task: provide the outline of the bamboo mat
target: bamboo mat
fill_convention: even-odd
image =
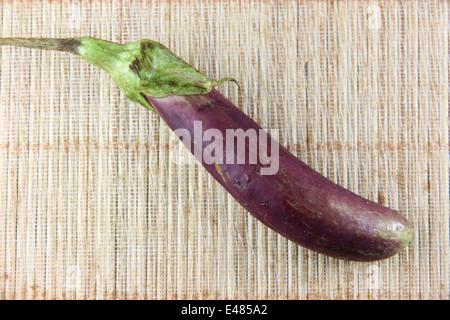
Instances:
[[[126,99],[107,75],[70,54],[4,47],[0,48],[0,299],[449,299],[449,57],[450,3],[443,1],[153,1],[5,1],[0,4],[0,36],[53,37],[92,36],[121,43],[146,38],[159,41],[213,79],[230,76],[239,80],[241,91],[229,83],[218,88],[238,106],[275,135],[293,153],[324,175],[361,195],[401,211],[414,223],[416,232],[412,244],[399,255],[387,260],[370,263],[345,262],[313,253],[290,242],[264,227],[237,204],[179,144],[165,124],[154,114]]]

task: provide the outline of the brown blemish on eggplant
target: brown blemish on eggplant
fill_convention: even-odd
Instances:
[[[212,101],[208,100],[207,100],[202,103],[201,104],[198,109],[199,112],[202,112],[210,108],[216,104],[218,102],[213,100]],[[203,87],[197,86],[201,89]],[[225,141],[225,136],[224,139]]]
[[[137,75],[138,75],[139,79],[143,80],[143,79],[140,73],[143,67],[148,69],[149,67],[150,71],[155,69],[152,66],[152,62],[153,60],[151,56],[146,53],[146,50],[151,50],[155,48],[156,47],[154,43],[148,42],[142,42],[140,45],[142,58],[140,59],[137,57],[131,62],[129,66],[132,71]],[[145,61],[145,66],[141,66],[143,61]]]
[[[133,60],[129,67],[130,67],[131,70],[137,75],[138,75],[139,79],[143,80],[142,79],[141,74],[140,75],[139,59],[137,58],[134,60]]]
[[[264,201],[260,203],[260,205],[268,208],[272,208],[272,206],[268,201]]]

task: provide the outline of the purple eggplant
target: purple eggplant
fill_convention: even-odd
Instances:
[[[208,172],[242,205],[254,216],[267,226],[289,239],[314,251],[338,258],[362,261],[371,261],[387,258],[397,253],[407,245],[411,238],[413,229],[405,217],[395,211],[363,198],[334,183],[306,165],[283,147],[278,146],[278,171],[274,174],[260,174],[267,165],[260,162],[239,164],[235,154],[234,161],[220,163],[208,161],[203,157],[199,159]],[[171,96],[160,98],[147,97],[162,119],[175,131],[181,129],[187,130],[192,138],[199,134],[195,132],[195,124],[202,124],[201,129],[204,133],[211,128],[219,130],[225,138],[230,129],[240,129],[244,132],[251,130],[260,133],[262,128],[214,88],[209,93],[201,95]],[[248,155],[252,146],[260,146],[260,142],[251,144],[249,139],[245,139],[244,153]],[[274,141],[265,130],[267,145],[266,149],[271,151]],[[206,139],[202,139],[202,151],[212,143]],[[194,155],[196,146],[192,140],[187,146]],[[224,147],[222,151],[225,155],[228,150]]]
[[[92,38],[56,39],[0,39],[0,44],[25,46],[35,48],[67,51],[79,55],[88,62],[108,72],[128,98],[156,112],[180,138],[186,146],[199,160],[207,171],[250,213],[267,226],[292,241],[304,247],[335,258],[359,261],[374,261],[388,258],[398,253],[408,245],[414,233],[412,225],[398,212],[363,198],[333,182],[306,165],[283,147],[255,122],[213,87],[232,78],[225,78],[215,83],[172,53],[164,46],[154,41],[142,40],[123,45]],[[210,152],[214,137],[215,149]],[[246,136],[250,132],[258,134]],[[209,132],[209,139],[204,138]]]

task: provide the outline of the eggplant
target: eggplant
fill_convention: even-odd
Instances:
[[[162,44],[149,40],[140,40],[125,45],[88,37],[87,38],[57,39],[0,38],[0,45],[16,45],[34,48],[66,51],[79,55],[86,61],[108,72],[128,98],[157,113],[177,135],[208,171],[247,211],[268,227],[290,240],[313,251],[339,259],[368,262],[385,259],[397,254],[409,244],[414,232],[413,226],[403,215],[396,211],[364,198],[331,181],[305,164],[281,145],[253,120],[215,89],[218,84],[235,79],[225,77],[216,83],[176,56]]]

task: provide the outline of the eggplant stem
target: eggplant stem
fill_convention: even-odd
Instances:
[[[0,45],[7,45],[23,47],[35,49],[46,50],[55,50],[73,53],[74,54],[79,55],[78,48],[81,44],[81,41],[77,39],[69,38],[54,39],[50,38],[27,38],[11,37],[9,38],[0,38]]]

